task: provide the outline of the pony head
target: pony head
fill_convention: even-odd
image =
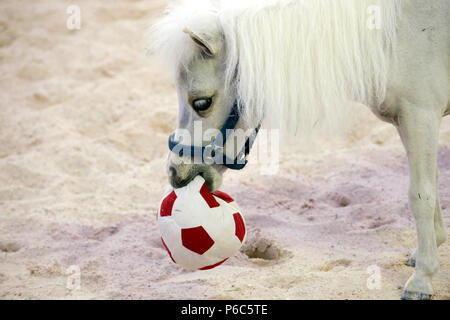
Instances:
[[[185,145],[200,146],[210,143],[212,138],[217,136],[217,130],[227,121],[236,99],[236,91],[234,85],[227,85],[226,74],[226,54],[224,37],[219,21],[217,13],[214,8],[204,5],[196,8],[192,5],[173,8],[168,15],[154,26],[153,33],[158,36],[152,39],[152,44],[166,60],[168,60],[173,69],[178,98],[179,114],[177,128],[174,135],[174,139]],[[183,187],[199,175],[204,178],[210,190],[218,189],[222,181],[222,175],[226,168],[220,164],[198,161],[191,155],[169,152],[166,168],[171,185],[176,188]]]

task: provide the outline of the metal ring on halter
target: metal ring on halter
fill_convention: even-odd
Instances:
[[[215,145],[214,140],[212,143],[204,147],[203,156],[203,161],[207,164],[214,164],[217,156],[220,155],[223,157],[223,148],[224,147]]]
[[[237,155],[236,159],[239,161],[241,161],[245,160],[246,156],[245,152],[243,151],[242,151]]]

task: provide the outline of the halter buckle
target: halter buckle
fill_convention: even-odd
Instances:
[[[206,164],[211,165],[216,163],[215,159],[217,155],[222,155],[223,153],[223,147],[221,146],[215,145],[215,143],[213,141],[212,143],[204,147],[203,158],[203,160]]]
[[[244,162],[246,157],[245,151],[241,151],[241,153],[240,151],[236,158],[238,162],[240,162],[238,161]]]

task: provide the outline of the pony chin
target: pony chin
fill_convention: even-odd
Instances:
[[[182,163],[174,165],[169,162],[167,168],[169,179],[170,184],[175,188],[180,188],[185,186],[191,182],[195,177],[199,175],[203,177],[210,191],[214,191],[218,189],[222,184],[223,179],[222,177],[223,173],[226,169],[225,167],[218,165],[196,164],[186,164]],[[174,172],[171,172],[171,168],[173,168]]]
[[[216,165],[212,166],[205,166],[209,169],[203,171],[200,174],[205,180],[207,184],[210,191],[214,191],[218,189],[222,184],[223,180],[223,173],[226,169],[222,166],[219,166]]]

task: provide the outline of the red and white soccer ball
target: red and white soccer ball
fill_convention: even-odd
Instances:
[[[186,186],[178,189],[168,188],[160,204],[158,214],[158,223],[161,234],[161,239],[171,258],[174,262],[189,270],[205,270],[214,268],[225,262],[228,258],[234,255],[240,248],[245,239],[246,231],[244,219],[235,201],[228,195],[220,191],[210,192],[203,178],[199,176]]]

